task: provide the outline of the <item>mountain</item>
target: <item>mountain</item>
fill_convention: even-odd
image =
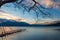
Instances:
[[[45,26],[60,26],[60,21],[55,21],[55,23],[53,24],[49,24]]]
[[[60,26],[60,21],[54,21],[49,24],[31,24],[31,26],[41,26],[39,27],[44,26],[48,27],[47,26],[49,27],[50,26],[55,26],[53,27],[58,26]]]
[[[1,19],[0,20],[0,26],[25,26],[30,25],[28,23],[24,22],[20,22],[13,20]]]
[[[60,21],[54,21],[54,23],[52,24],[44,24],[46,25],[40,24],[31,24],[24,22],[19,21],[19,22],[14,20],[10,20],[4,19],[0,19],[0,26],[35,26],[33,27],[40,26],[38,27],[45,26],[60,26]]]

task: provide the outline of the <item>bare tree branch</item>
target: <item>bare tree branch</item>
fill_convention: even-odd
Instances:
[[[2,1],[2,0],[0,2],[0,7],[5,4],[8,3],[14,2],[15,7],[18,7],[16,8],[21,9],[21,7],[24,8],[23,13],[26,12],[24,11],[30,12],[32,9],[35,13],[38,20],[39,14],[42,14],[42,16],[45,15],[43,16],[50,17],[51,16],[51,12],[50,14],[47,9],[49,9],[42,6],[42,5],[35,0],[29,0],[32,1],[33,2],[33,6],[30,2],[30,6],[29,5],[28,6],[29,2],[27,2],[28,0],[6,0]],[[46,11],[41,10],[40,8],[44,9]],[[31,7],[31,5],[32,5],[32,6]]]
[[[0,0],[0,7],[5,4],[8,3],[17,1],[15,0]]]

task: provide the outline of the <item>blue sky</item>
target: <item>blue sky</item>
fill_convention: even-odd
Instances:
[[[34,13],[32,10],[31,12],[27,12],[27,11],[25,11],[25,14],[23,14],[23,8],[18,9],[18,8],[14,8],[14,6],[13,3],[8,3],[2,6],[0,10],[1,10],[8,13],[9,14],[20,17],[28,21],[28,22],[33,22],[34,24],[36,17]],[[55,5],[54,6],[51,4],[52,1],[50,2],[50,0],[47,0],[49,3],[46,2],[47,4],[44,4],[44,0],[42,2],[41,5],[43,5],[44,7],[46,7],[46,8],[50,8],[50,9],[47,10],[53,15],[53,19],[48,17],[48,18],[42,18],[42,15],[39,15],[41,17],[39,18],[40,19],[39,22],[41,22],[41,21],[43,22],[43,21],[47,21],[48,20],[48,21],[55,20],[55,19],[60,19],[60,9],[59,9],[60,7],[59,8],[55,7]],[[50,7],[53,7],[53,8],[50,8]],[[7,7],[8,5],[9,7]],[[50,3],[50,4],[49,3]],[[50,19],[51,19],[51,20]]]

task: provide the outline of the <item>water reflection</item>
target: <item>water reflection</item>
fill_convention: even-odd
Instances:
[[[36,27],[10,27],[13,29],[20,29],[21,28],[26,29],[26,31],[14,34],[9,35],[7,36],[7,40],[60,40],[60,31],[52,30],[57,28],[51,28],[43,27],[37,28],[39,27],[34,28]],[[4,40],[6,40],[6,37],[4,37]],[[2,38],[0,38],[0,40],[2,40]]]

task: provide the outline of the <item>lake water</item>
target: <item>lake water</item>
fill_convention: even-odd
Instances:
[[[23,32],[20,32],[15,34],[9,35],[5,37],[3,37],[3,40],[60,40],[60,31],[56,30],[53,29],[57,29],[60,28],[60,27],[10,27],[13,29],[22,29],[20,28],[25,29],[27,29]],[[2,37],[0,37],[0,40],[2,40]]]

